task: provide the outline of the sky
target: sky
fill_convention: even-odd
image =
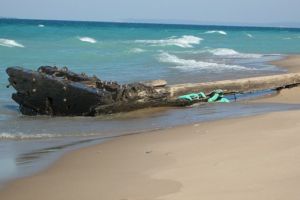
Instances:
[[[300,0],[146,0],[54,0],[0,0],[0,17],[7,17],[33,19],[47,19],[70,20],[99,21],[144,21],[167,22],[200,23],[231,24],[235,23],[244,24],[269,24],[292,23],[296,23],[300,24]]]

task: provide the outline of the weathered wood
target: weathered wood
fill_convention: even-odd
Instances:
[[[150,81],[144,81],[139,83],[143,84],[147,86],[154,87],[165,87],[167,85],[167,81],[165,80],[152,80]]]
[[[103,94],[98,94],[96,89],[77,82],[71,81],[64,76],[55,77],[53,74],[49,75],[43,71],[43,68],[40,68],[39,72],[30,70],[26,70],[18,67],[13,68],[8,68],[7,72],[9,76],[9,83],[18,91],[11,96],[20,106],[20,111],[26,115],[34,115],[38,114],[49,115],[81,115],[85,116],[89,115],[93,115],[93,111],[90,108],[100,103],[105,103],[107,100]],[[85,78],[81,80],[88,81]]]
[[[300,73],[291,73],[289,74],[285,74],[248,78],[232,80],[217,81],[213,82],[199,83],[190,83],[171,85],[166,87],[172,98],[188,93],[201,91],[205,93],[209,93],[217,89],[223,89],[225,94],[234,93],[242,93],[270,89],[276,89],[285,87],[291,85],[300,84]]]
[[[123,85],[110,81],[103,81],[96,77],[90,77],[83,74],[77,74],[70,71],[66,68],[60,69],[55,67],[44,66],[35,71],[17,67],[11,67],[6,70],[9,77],[9,82],[16,90],[12,97],[20,106],[20,111],[26,115],[37,115],[35,114],[62,116],[92,116],[120,112],[125,112],[148,107],[171,106],[183,106],[192,104],[193,102],[176,98],[181,95],[195,92],[196,93],[203,92],[208,94],[217,89],[222,89],[225,94],[234,93],[241,93],[269,89],[276,89],[290,86],[300,84],[300,73],[287,74],[230,80],[202,83],[189,83],[165,86],[166,82],[162,80],[143,83],[134,83]]]
[[[106,114],[118,112],[124,112],[134,110],[141,108],[170,105],[174,105],[177,101],[169,101],[169,94],[163,91],[158,92],[152,87],[139,83],[134,83],[123,85],[109,81],[102,81],[96,77],[89,77],[85,75],[73,73],[66,68],[59,69],[55,67],[44,66],[35,71],[26,69],[19,67],[11,67],[6,70],[9,77],[10,84],[18,91],[11,96],[20,106],[20,111],[26,115],[35,115],[40,114],[44,115],[67,116],[93,116],[101,114]]]

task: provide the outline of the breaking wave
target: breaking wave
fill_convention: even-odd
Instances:
[[[207,31],[204,33],[208,34],[212,34],[217,33],[223,35],[227,35],[227,32],[220,30],[210,30],[212,31]]]
[[[248,33],[245,34],[250,38],[254,38],[254,36],[252,34]]]
[[[134,48],[129,51],[132,53],[142,53],[146,51],[146,50],[139,48]]]
[[[201,70],[219,71],[228,70],[252,70],[252,69],[237,65],[231,65],[219,63],[208,62],[192,60],[193,59],[183,59],[171,54],[165,52],[160,54],[158,58],[160,62],[161,62],[173,64],[177,65],[173,67],[184,71]]]
[[[222,48],[216,48],[218,49],[207,50],[214,55],[219,56],[227,57],[232,58],[260,58],[264,56],[260,54],[253,54],[241,53],[236,51],[232,49]]]
[[[200,43],[203,39],[201,38],[189,35],[185,35],[183,36],[178,38],[176,37],[171,37],[166,39],[156,40],[138,40],[134,41],[137,43],[141,43],[150,44],[156,46],[176,46],[184,48],[192,48],[194,44],[195,45],[200,44]]]
[[[46,26],[45,25],[41,24],[40,24],[37,26],[42,28]]]
[[[79,40],[83,42],[92,43],[97,43],[97,40],[93,39],[95,38],[87,37],[79,37]]]
[[[19,43],[14,40],[0,38],[0,46],[11,47],[17,47],[24,48],[25,46]]]

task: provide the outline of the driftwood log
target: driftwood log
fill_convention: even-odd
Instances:
[[[178,106],[190,104],[189,102],[173,100],[169,98],[170,96],[167,90],[156,90],[166,85],[165,81],[159,81],[140,83],[135,83],[122,85],[111,81],[103,81],[96,77],[90,77],[83,74],[77,74],[68,70],[68,68],[63,68],[59,69],[55,67],[43,66],[36,71],[26,69],[19,67],[9,67],[6,71],[9,76],[9,83],[18,91],[12,95],[12,99],[20,105],[20,111],[26,115],[35,115],[39,114],[43,115],[64,116],[90,116],[135,110],[141,108],[174,105]]]
[[[225,94],[244,93],[248,92],[252,92],[270,89],[282,89],[288,87],[295,86],[300,84],[300,73],[291,73],[287,74],[283,74],[257,77],[229,80],[211,82],[199,83],[190,83],[182,84],[170,85],[167,89],[171,97],[176,97],[188,93],[201,91],[205,93],[209,93],[216,89],[222,89]]]
[[[110,81],[103,81],[94,76],[90,77],[84,74],[79,74],[69,71],[68,68],[59,68],[47,66],[42,66],[36,71],[26,69],[19,67],[10,67],[6,70],[9,77],[9,83],[18,91],[12,95],[13,100],[17,102],[20,106],[20,111],[26,115],[35,115],[39,114],[43,115],[64,116],[92,116],[120,112],[124,112],[148,107],[169,106],[181,106],[190,105],[192,102],[181,100],[177,98],[180,95],[195,92],[201,92],[209,93],[216,89],[223,89],[227,94],[232,93],[240,93],[268,89],[277,89],[299,84],[300,82],[300,74],[286,74],[251,78],[201,83],[193,83],[173,85],[168,86],[165,80],[151,81],[127,84],[120,84]]]

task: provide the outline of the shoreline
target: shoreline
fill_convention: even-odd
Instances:
[[[300,129],[300,125],[295,127],[300,111],[287,111],[278,113],[272,113],[256,116],[222,120],[181,126],[163,130],[153,131],[149,134],[145,133],[121,137],[107,142],[68,153],[47,169],[35,175],[17,180],[7,184],[0,192],[1,199],[31,199],[36,198],[53,199],[52,195],[56,195],[55,199],[82,199],[87,197],[91,199],[154,199],[164,197],[164,199],[196,199],[200,197],[207,199],[246,199],[239,195],[251,195],[260,191],[263,187],[260,182],[252,183],[243,189],[238,183],[242,181],[235,175],[240,175],[249,181],[258,175],[252,173],[253,177],[248,177],[244,174],[236,174],[232,171],[235,165],[244,165],[237,168],[241,171],[250,166],[240,163],[247,160],[242,153],[248,153],[252,155],[253,162],[257,161],[252,153],[261,153],[252,149],[236,153],[232,150],[244,150],[244,145],[250,141],[258,145],[262,145],[259,139],[259,133],[263,135],[264,143],[272,136],[276,135],[276,140],[272,138],[272,151],[276,151],[276,145],[282,146],[279,139],[286,136],[277,132],[275,127],[289,132],[291,138],[298,139],[294,129]],[[284,90],[277,96],[253,101],[258,102],[297,103],[300,95],[300,88],[295,88],[288,90]],[[293,72],[297,71],[296,65],[300,63],[300,56],[289,56],[283,60],[272,62]],[[226,170],[222,169],[222,164],[234,175],[232,180],[225,174]],[[250,127],[253,129],[238,133],[234,131],[239,128],[244,130]],[[225,180],[231,182],[236,187],[228,188]],[[288,122],[284,122],[282,127],[279,126],[284,116]],[[208,191],[199,192],[196,188],[204,188]],[[258,193],[268,198],[272,194]],[[230,138],[241,142],[241,144],[234,143]],[[236,156],[240,159],[231,159],[226,157]],[[264,132],[265,128],[270,129],[270,134]],[[261,146],[262,150],[268,150],[267,155],[271,150]],[[283,190],[276,189],[275,195]],[[75,188],[81,188],[81,191],[73,191]],[[285,155],[284,159],[288,159],[284,152],[278,152]],[[222,184],[215,184],[218,179]],[[216,176],[206,176],[211,173]],[[292,195],[298,192],[292,190]],[[213,154],[209,151],[213,148]],[[227,161],[232,164],[226,165]],[[280,168],[279,171],[287,168]],[[222,176],[224,180],[219,180]],[[274,187],[279,184],[274,183]],[[254,129],[259,127],[261,130]]]
[[[298,55],[288,55],[286,56],[282,59],[270,62],[271,64],[288,70],[289,73],[295,73],[300,71],[299,67],[300,63],[300,55],[296,54]]]

